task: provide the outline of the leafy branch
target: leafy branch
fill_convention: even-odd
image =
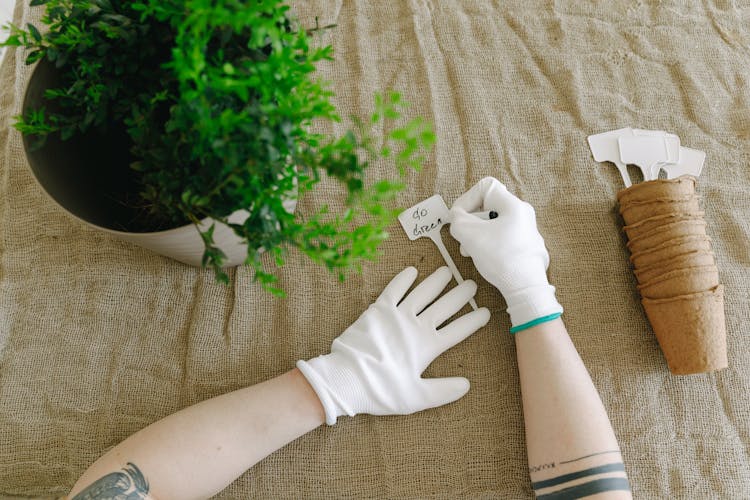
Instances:
[[[302,29],[290,15],[289,7],[276,0],[259,0],[251,3],[235,0],[34,0],[31,5],[45,5],[44,29],[8,25],[9,36],[0,46],[26,47],[28,64],[43,60],[59,69],[62,84],[44,93],[50,106],[32,110],[17,119],[15,128],[38,139],[39,147],[51,133],[65,139],[93,129],[105,130],[117,123],[124,125],[132,142],[133,172],[141,187],[137,207],[148,207],[148,231],[214,219],[201,233],[205,248],[203,264],[214,269],[220,282],[229,280],[222,268],[227,258],[214,241],[215,224],[226,224],[249,245],[246,263],[254,268],[256,279],[268,290],[279,294],[276,275],[262,264],[261,251],[270,252],[276,265],[283,265],[288,249],[295,248],[341,277],[374,257],[397,213],[394,200],[410,170],[419,168],[435,139],[429,124],[418,118],[403,123],[405,104],[398,93],[376,94],[373,113],[365,120],[353,119],[353,127],[339,138],[311,132],[313,121],[341,121],[328,86],[314,76],[317,66],[333,58],[332,46],[315,46],[312,38],[321,28]],[[344,213],[331,213],[325,205],[312,214],[287,213],[284,202],[303,197],[325,177],[337,180],[347,194]],[[395,169],[391,178],[369,180],[365,172],[378,161],[393,162]],[[242,223],[229,223],[228,216],[239,209],[249,214]],[[375,127],[387,131],[382,138],[374,133]]]

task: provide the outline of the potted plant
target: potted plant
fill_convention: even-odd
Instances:
[[[331,101],[332,93],[314,74],[318,63],[332,59],[331,46],[316,47],[312,39],[322,28],[302,29],[290,14],[289,7],[275,0],[213,2],[205,0],[32,0],[31,5],[45,5],[44,29],[8,25],[9,36],[0,46],[19,46],[27,48],[26,64],[38,63],[28,88],[24,110],[14,124],[23,134],[32,169],[45,190],[73,215],[120,236],[193,264],[195,249],[174,253],[174,249],[199,243],[201,265],[212,267],[221,282],[229,279],[222,266],[244,263],[254,267],[256,279],[267,289],[278,293],[275,275],[261,263],[261,251],[271,252],[280,266],[288,249],[293,247],[342,276],[377,254],[377,245],[387,236],[386,228],[398,214],[392,199],[403,188],[405,172],[420,166],[435,137],[427,123],[418,118],[399,123],[404,104],[397,93],[375,96],[372,116],[354,120],[350,131],[336,138],[313,131],[318,121],[341,121]],[[330,213],[325,205],[305,215],[291,211],[297,199],[313,189],[324,177],[338,180],[348,201],[344,213]],[[367,180],[367,167],[380,160],[396,164],[392,178]],[[375,125],[386,131],[377,141],[371,132]]]

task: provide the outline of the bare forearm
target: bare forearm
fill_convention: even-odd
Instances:
[[[132,498],[183,499],[210,497],[224,488],[245,471],[272,452],[322,424],[324,420],[323,409],[315,393],[298,370],[295,369],[271,380],[208,400],[171,415],[134,434],[104,455],[88,469],[75,485],[69,497],[73,499],[101,498],[86,492],[93,492],[95,486],[104,487],[106,483],[119,479],[123,485],[131,484],[122,493],[140,488],[143,496]],[[143,480],[133,479],[142,476]]]
[[[517,333],[516,342],[526,430],[528,455],[532,484],[538,497],[568,491],[562,498],[571,498],[598,493],[603,498],[629,498],[630,494],[618,444],[602,402],[579,355],[569,337],[562,320],[557,319]]]

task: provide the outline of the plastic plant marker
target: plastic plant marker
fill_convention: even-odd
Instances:
[[[624,128],[592,135],[587,138],[594,159],[598,162],[612,162],[618,169],[626,187],[630,187],[632,182],[628,173],[626,164],[620,160],[620,153],[618,141],[618,137],[629,136],[633,136],[633,131],[630,127]]]
[[[658,137],[664,138],[667,150],[667,159],[663,162],[656,164],[651,168],[650,177],[652,179],[657,179],[660,171],[662,167],[671,164],[675,164],[679,162],[680,154],[680,140],[678,135],[661,130],[633,129],[633,135],[637,136]]]
[[[664,137],[667,149],[668,157],[668,161],[657,164],[652,171],[652,178],[657,179],[659,175],[659,170],[664,169],[666,173],[669,166],[679,163],[680,159],[680,148],[681,146],[679,137],[674,134],[667,133]]]
[[[703,151],[685,147],[680,147],[680,160],[678,164],[666,165],[662,167],[667,173],[667,178],[672,179],[684,175],[691,175],[697,177],[700,175],[705,161],[706,153]]]
[[[633,135],[638,136],[662,137],[666,140],[668,156],[667,163],[677,163],[679,159],[680,138],[675,134],[669,133],[665,131],[658,130],[633,129]]]
[[[668,155],[668,162],[674,164],[678,163],[680,160],[680,146],[681,148],[680,138],[674,134],[666,134],[665,137]]]
[[[450,222],[450,216],[449,209],[440,195],[436,194],[401,213],[397,218],[411,241],[421,237],[428,237],[436,245],[446,264],[459,284],[464,281],[443,242],[440,233],[442,226]],[[478,306],[473,298],[469,302],[473,309],[477,310]]]
[[[664,138],[667,150],[667,160],[663,162],[660,162],[652,167],[651,174],[651,179],[657,179],[660,171],[663,167],[666,172],[666,166],[679,163],[680,159],[680,139],[678,135],[662,131],[655,131],[639,129],[634,129],[634,135],[639,136],[663,137]]]
[[[620,152],[620,159],[623,163],[636,165],[640,168],[646,181],[654,179],[653,173],[655,166],[659,163],[664,163],[669,161],[667,145],[664,137],[652,136],[635,136],[631,137],[619,137],[618,141]]]

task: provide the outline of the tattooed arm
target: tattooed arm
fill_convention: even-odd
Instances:
[[[250,467],[272,452],[322,424],[325,419],[323,408],[316,394],[299,371],[295,369],[274,379],[202,402],[171,415],[134,434],[104,455],[88,469],[78,481],[69,495],[70,500],[130,499],[207,498],[219,492]]]
[[[630,498],[629,488],[617,442],[598,394],[561,320],[562,307],[557,301],[554,287],[548,282],[547,271],[550,260],[544,241],[536,226],[536,213],[532,206],[516,197],[497,179],[486,177],[455,201],[451,210],[451,234],[460,242],[462,255],[470,256],[481,275],[501,292],[506,301],[516,342],[532,486],[539,499],[571,499],[595,495],[601,498]],[[494,219],[484,220],[471,214],[480,210],[492,210],[498,215]]]
[[[569,337],[561,318],[519,332],[515,335],[524,412],[528,456],[532,486],[538,498],[547,500],[580,498],[592,495],[596,498],[629,499],[631,495],[618,444],[604,407],[584,365]]]

